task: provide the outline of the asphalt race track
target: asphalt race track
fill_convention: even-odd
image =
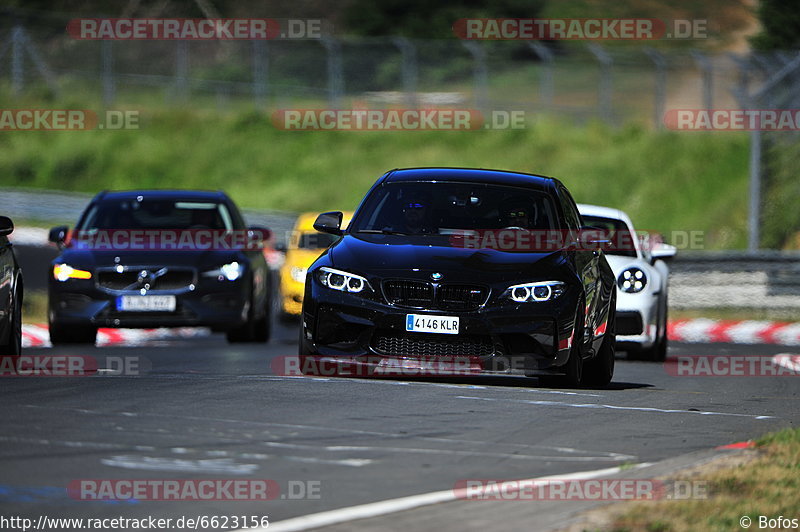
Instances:
[[[282,324],[268,345],[228,345],[222,336],[158,341],[155,345],[132,347],[28,349],[24,355],[90,355],[102,368],[116,369],[120,360],[137,360],[140,374],[116,375],[106,372],[84,377],[3,377],[4,422],[0,443],[0,501],[3,516],[94,517],[268,516],[271,530],[280,530],[279,522],[304,515],[451,489],[462,479],[523,479],[605,469],[625,464],[654,463],[677,457],[718,455],[714,447],[744,440],[800,422],[800,399],[797,377],[673,377],[663,364],[618,360],[614,383],[606,390],[567,390],[539,387],[536,380],[513,377],[430,379],[376,379],[287,377],[275,375],[270,364],[279,356],[295,354],[296,327]],[[335,526],[331,529],[487,529],[545,529],[563,524],[582,505],[561,501],[543,514],[539,503],[466,501],[460,500]],[[80,479],[269,479],[277,482],[281,494],[268,501],[89,501],[68,497],[66,487]],[[672,344],[668,355],[744,355],[769,357],[797,349],[778,346]]]

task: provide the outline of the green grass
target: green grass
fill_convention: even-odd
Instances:
[[[615,129],[595,122],[580,127],[537,116],[525,130],[446,132],[331,132],[281,131],[273,128],[268,114],[249,112],[221,114],[209,111],[143,111],[139,130],[114,131],[8,132],[0,137],[0,186],[38,187],[95,193],[100,190],[154,187],[194,187],[226,190],[242,207],[305,211],[353,208],[376,178],[387,170],[398,167],[438,165],[510,169],[556,176],[565,182],[578,201],[618,207],[627,210],[640,229],[661,231],[705,230],[708,248],[742,248],[746,240],[747,178],[747,136],[739,133],[655,132],[635,124]]]
[[[616,517],[609,529],[619,531],[650,531],[659,530],[677,532],[697,530],[716,531],[743,530],[739,525],[740,518],[745,515],[751,518],[751,529],[758,530],[759,516],[798,518],[798,501],[800,497],[800,429],[786,429],[766,436],[757,441],[760,456],[753,461],[707,475],[709,497],[705,499],[677,501],[645,502],[630,504],[625,513]]]

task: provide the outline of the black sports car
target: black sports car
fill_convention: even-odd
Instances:
[[[53,343],[95,343],[97,327],[134,328],[189,326],[207,326],[217,331],[225,331],[230,342],[263,342],[269,339],[271,296],[270,273],[263,255],[263,245],[269,237],[268,229],[246,226],[236,205],[223,192],[150,190],[99,193],[82,214],[75,229],[71,233],[65,225],[50,230],[50,240],[62,247],[62,253],[53,261],[49,284],[49,318],[50,338]]]
[[[8,238],[14,229],[13,222],[8,217],[0,216],[0,358],[5,357],[17,358],[21,355],[23,283],[22,273]]]
[[[614,340],[615,278],[601,249],[601,239],[587,241],[579,212],[569,192],[558,179],[521,173],[478,169],[440,168],[390,170],[368,192],[346,230],[341,229],[341,212],[321,213],[315,224],[316,230],[342,236],[310,266],[306,281],[299,352],[303,372],[316,374],[325,364],[370,370],[375,375],[393,368],[429,367],[430,362],[446,360],[463,369],[465,358],[471,371],[525,374],[566,382],[572,386],[608,384],[613,376],[615,344]],[[438,364],[440,375],[447,364]]]

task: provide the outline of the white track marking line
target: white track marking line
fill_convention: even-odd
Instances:
[[[565,403],[554,401],[541,401],[509,399],[502,399],[462,396],[458,396],[459,399],[480,400],[484,401],[509,402],[528,404],[542,406],[556,406],[578,408],[620,410],[675,414],[714,415],[736,417],[744,417],[758,419],[774,419],[774,416],[719,412],[672,409],[663,409],[652,407],[634,407],[589,403],[578,404],[572,403]]]
[[[245,529],[249,532],[288,532],[301,531],[339,524],[361,519],[377,517],[397,512],[440,503],[458,500],[461,490],[450,489],[432,492],[331,510],[275,522],[264,528]],[[586,480],[614,474],[624,470],[620,467],[612,467],[603,469],[566,474],[541,477],[518,481],[522,483],[533,483],[551,480]],[[652,464],[647,463],[634,466],[638,468],[645,467]]]

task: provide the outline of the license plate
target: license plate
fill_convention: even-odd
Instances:
[[[441,334],[459,334],[459,317],[445,316],[427,315],[407,314],[406,321],[406,331],[413,332],[438,333]]]
[[[176,297],[173,295],[165,295],[163,296],[121,296],[117,298],[117,310],[122,311],[174,311],[176,308]]]

